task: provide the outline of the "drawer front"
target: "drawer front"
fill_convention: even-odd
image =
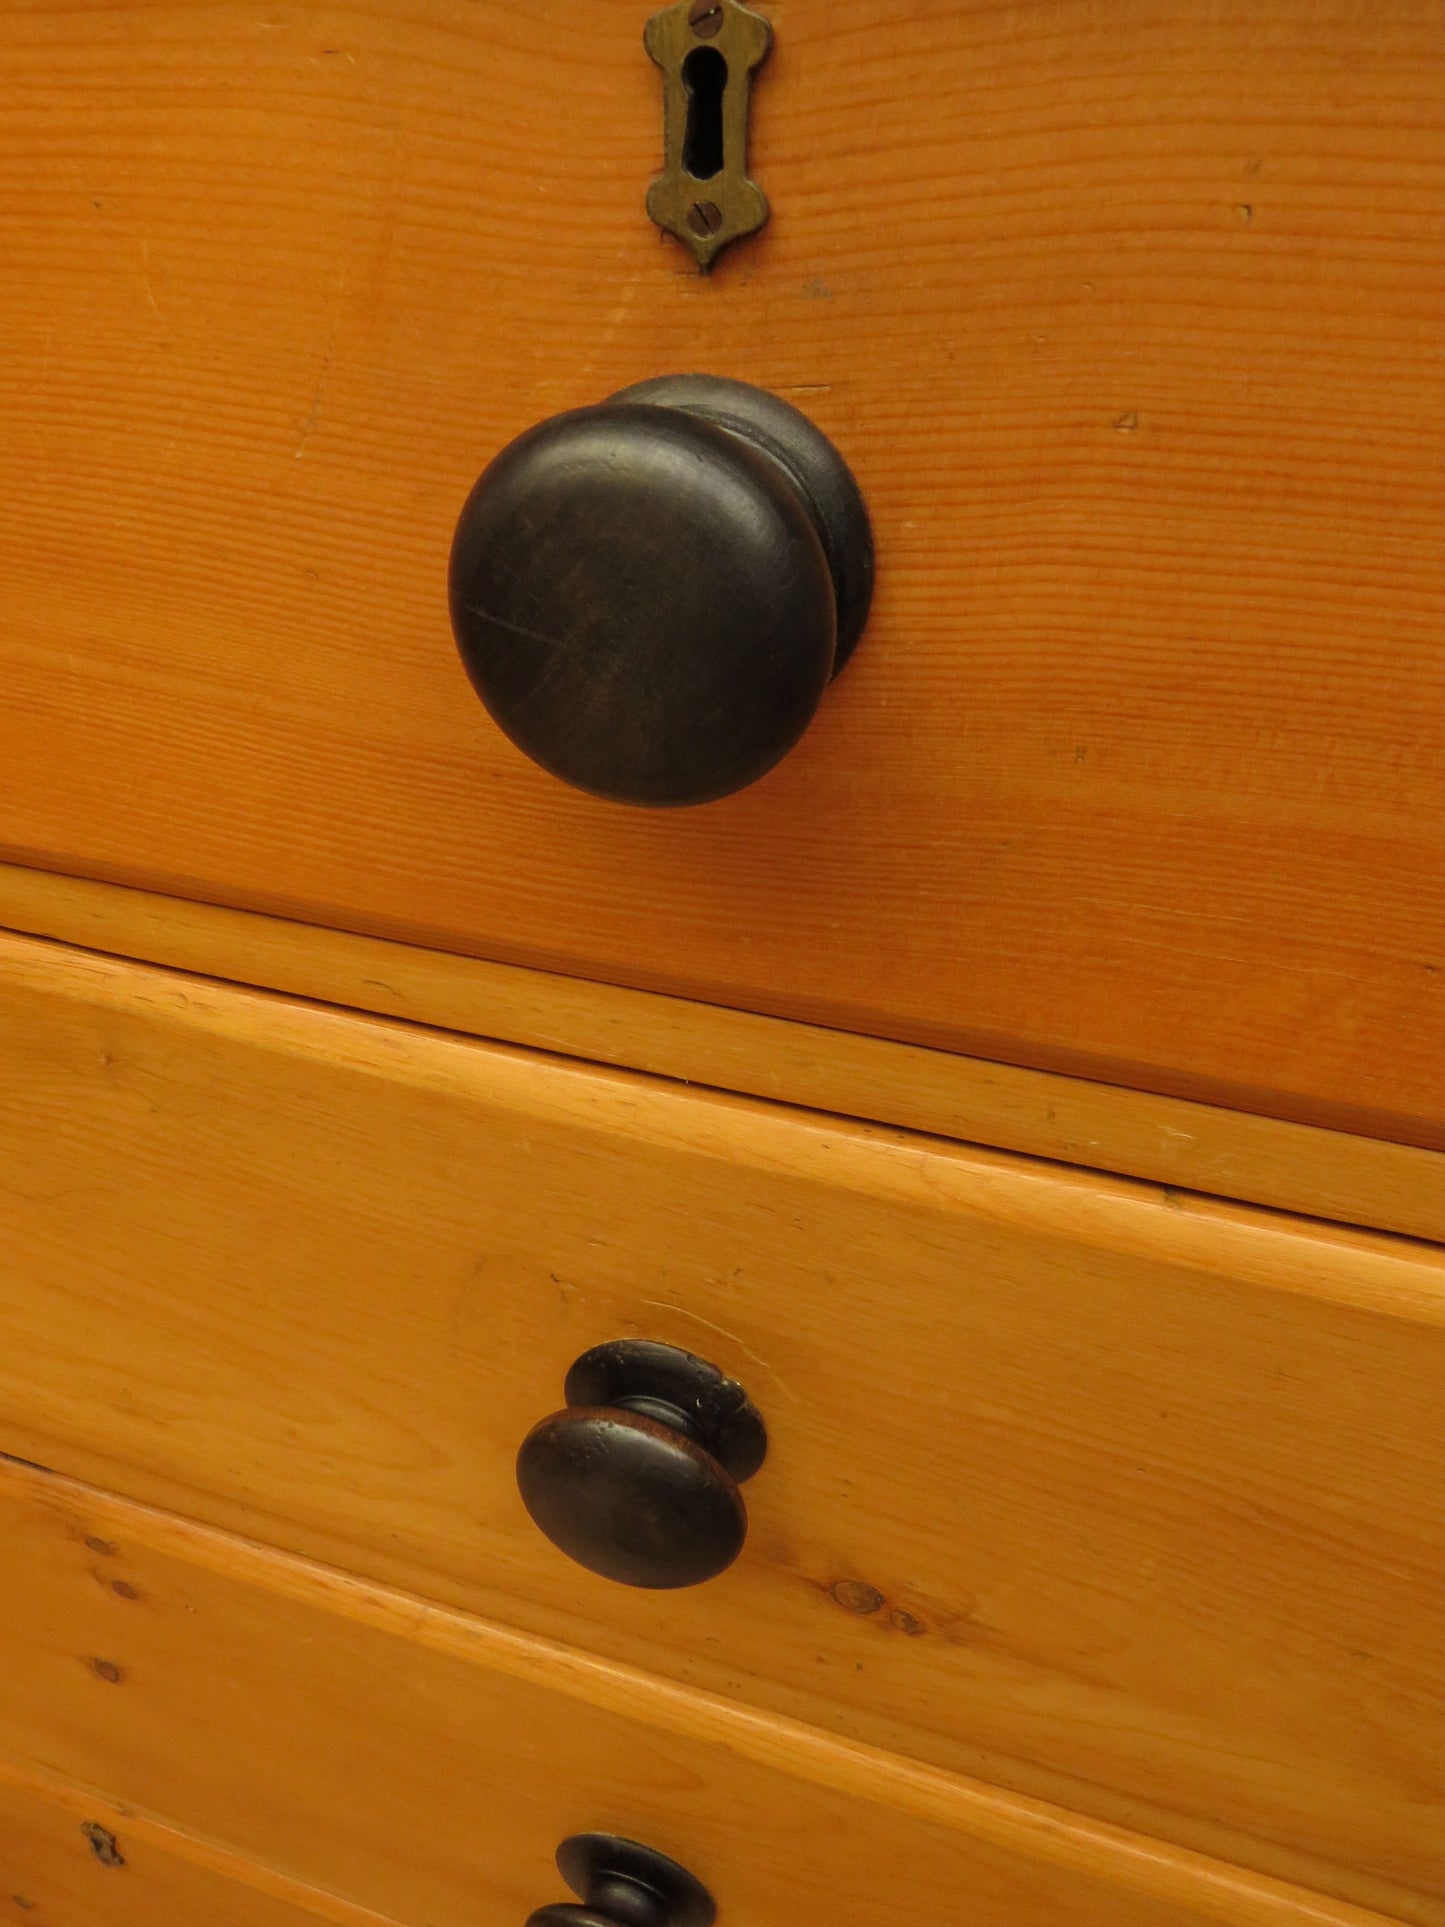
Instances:
[[[945,0],[843,0],[788,7],[757,103],[754,162],[776,210],[771,228],[703,280],[642,213],[661,138],[659,80],[640,47],[643,0],[592,0],[584,45],[545,8],[419,0],[293,9],[125,4],[9,7],[0,21],[0,183],[8,245],[0,308],[7,453],[0,489],[0,854],[51,866],[1413,1141],[1445,1146],[1445,680],[1441,656],[1445,253],[1445,55],[1433,6],[1333,0],[1184,0],[1166,9],[1063,0],[1039,14]],[[491,454],[538,419],[698,362],[803,404],[852,461],[874,511],[881,583],[872,628],[799,749],[759,786],[699,811],[629,811],[572,794],[515,753],[471,697],[447,632],[446,552],[461,500]]]
[[[278,1877],[270,1870],[138,1814],[131,1807],[45,1776],[17,1770],[13,1761],[0,1761],[0,1919],[9,1927],[201,1927],[319,1927],[388,1927],[381,1917]]]
[[[1187,1927],[1384,1927],[1379,1918],[928,1771],[651,1680],[80,1489],[24,1468],[0,1467],[5,1583],[0,1590],[0,1658],[9,1684],[0,1709],[0,1747],[14,1758],[61,1770],[188,1827],[273,1871],[416,1927],[516,1927],[535,1906],[565,1898],[552,1858],[560,1841],[580,1831],[619,1834],[677,1858],[714,1893],[723,1927],[874,1927],[904,1906],[923,1918],[976,1920],[984,1927]]]
[[[485,1045],[12,938],[0,941],[0,1448],[642,1667],[1422,1921],[1445,1920],[1445,1426],[1445,1260],[1436,1248],[1355,1234]],[[703,1352],[747,1386],[771,1433],[767,1463],[745,1489],[752,1522],[743,1558],[719,1580],[678,1593],[637,1592],[589,1575],[544,1542],[519,1503],[513,1468],[520,1441],[560,1403],[567,1368],[592,1345],[647,1338]]]

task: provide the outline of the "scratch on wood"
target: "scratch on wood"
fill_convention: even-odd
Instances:
[[[324,359],[322,368],[309,410],[303,422],[298,442],[292,457],[297,459],[301,457],[318,418],[327,377],[332,362],[329,352]]]
[[[141,244],[144,289],[149,304],[157,319],[164,322],[164,317],[156,299],[151,280],[149,242],[143,238]]]
[[[688,1309],[669,1301],[642,1301],[645,1308],[664,1310],[689,1319],[733,1345],[770,1377],[786,1397],[797,1403],[797,1398],[774,1368],[729,1330]]]
[[[346,233],[351,217],[354,194],[354,175],[348,175],[346,182],[346,210],[342,217],[341,243],[335,276],[329,297],[325,339],[320,370],[310,406],[302,426],[293,457],[299,459],[316,424],[335,355],[348,279],[348,261],[345,249]]]

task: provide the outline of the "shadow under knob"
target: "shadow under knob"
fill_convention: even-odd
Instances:
[[[798,740],[862,630],[872,593],[873,548],[867,513],[853,477],[831,443],[798,411],[768,392],[715,377],[679,376],[644,383],[600,404],[555,417],[520,435],[485,470],[462,509],[452,547],[449,588],[453,629],[466,671],[494,720],[526,755],[568,784],[610,800],[658,807],[703,803],[736,791],[772,768]]]

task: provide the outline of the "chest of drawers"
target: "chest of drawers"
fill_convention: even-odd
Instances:
[[[643,210],[663,125],[638,8],[412,0],[332,6],[12,6],[0,21],[0,198],[8,210],[0,560],[0,1657],[0,1919],[500,1927],[564,1900],[552,1854],[572,1835],[642,1843],[703,1882],[725,1927],[960,1917],[995,1923],[1445,1925],[1445,899],[1439,306],[1445,250],[1444,59],[1433,8],[1058,1],[1037,8],[780,0],[752,95],[749,160],[773,217],[704,274]],[[502,627],[593,764],[650,754],[673,683],[694,676],[690,730],[807,732],[757,780],[693,809],[630,808],[558,781],[556,738],[500,729],[470,691],[447,629],[447,554],[462,501],[497,450],[555,416],[565,460],[526,471],[485,597],[453,576],[453,617]],[[701,1584],[622,1586],[552,1544],[518,1490],[517,1454],[584,1356],[638,1342],[713,1365],[766,1430],[738,1496],[702,1408],[594,1391],[607,1422],[561,1477],[563,1512],[660,1572],[720,1493],[744,1543]],[[850,526],[799,449],[621,389],[698,369],[799,408],[848,463],[872,523]],[[685,1904],[617,1877],[572,1918],[591,1927],[687,1927]],[[822,603],[797,728],[755,694]],[[838,631],[872,545],[878,575],[862,641],[825,693]],[[682,48],[732,47],[734,0],[679,15]],[[609,1458],[617,1441],[696,1482],[665,1524],[653,1471]],[[715,674],[758,581],[754,655]],[[657,647],[657,699],[625,651]]]

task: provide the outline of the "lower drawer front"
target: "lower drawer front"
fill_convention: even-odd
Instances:
[[[387,1927],[380,1917],[276,1876],[272,1871],[135,1813],[127,1804],[0,1762],[0,1920],[7,1927],[321,1927]]]
[[[1445,1915],[1445,1265],[1439,1252],[588,1068],[9,938],[0,944],[0,1449],[625,1663],[1435,1927]],[[639,1335],[704,1352],[744,1383],[767,1417],[772,1448],[747,1493],[752,1529],[740,1563],[716,1582],[672,1595],[631,1592],[585,1574],[542,1541],[519,1502],[512,1468],[520,1440],[559,1402],[566,1368],[592,1344]],[[521,1760],[533,1718],[517,1712]]]
[[[273,1871],[415,1927],[518,1927],[534,1906],[564,1898],[552,1856],[563,1837],[594,1829],[642,1840],[684,1862],[716,1895],[723,1927],[868,1927],[901,1916],[985,1927],[1141,1927],[1362,1927],[1367,1916],[1263,1881],[686,1691],[89,1491],[15,1464],[0,1467],[0,1673],[0,1754],[105,1790]]]

